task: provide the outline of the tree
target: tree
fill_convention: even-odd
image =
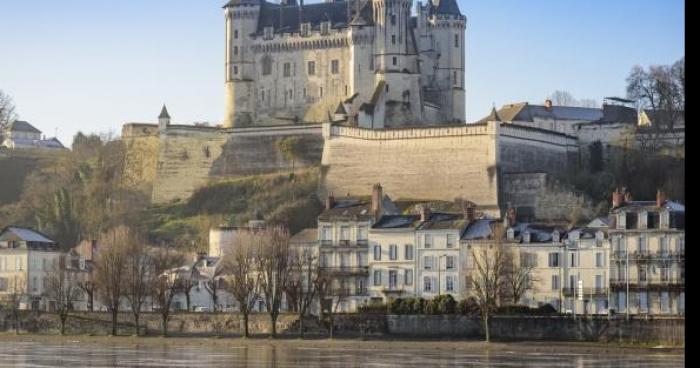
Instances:
[[[278,149],[283,156],[286,160],[291,161],[292,165],[292,172],[291,176],[292,180],[292,201],[295,201],[295,184],[296,180],[295,171],[295,161],[303,154],[304,146],[302,139],[298,137],[291,136],[277,140],[276,144]]]
[[[162,331],[163,336],[167,336],[168,332],[168,324],[171,314],[172,301],[180,289],[180,279],[178,274],[172,270],[183,263],[183,259],[182,255],[173,251],[169,246],[155,251],[152,257],[154,277],[152,279],[151,291],[153,299],[158,307],[158,311],[161,315]]]
[[[123,284],[126,279],[127,267],[127,255],[131,244],[133,244],[134,235],[128,227],[120,226],[106,232],[100,236],[99,243],[101,246],[96,258],[95,265],[95,282],[100,290],[99,297],[104,304],[112,314],[112,335],[117,335],[117,321],[119,309],[124,296],[124,292]]]
[[[258,290],[260,277],[255,264],[256,256],[256,251],[260,248],[261,236],[253,231],[237,231],[232,242],[233,246],[224,250],[221,262],[226,276],[224,284],[224,288],[233,295],[239,306],[239,310],[243,317],[244,329],[244,337],[249,337],[249,315],[259,295]]]
[[[257,254],[256,265],[260,274],[260,286],[267,310],[270,316],[272,327],[272,336],[276,337],[276,322],[279,315],[282,300],[289,275],[289,234],[286,228],[275,226],[258,231],[261,237],[260,248]]]
[[[213,305],[213,310],[215,313],[218,309],[219,301],[219,293],[223,287],[222,277],[223,267],[217,266],[214,270],[213,274],[208,277],[204,284],[205,289],[210,295],[212,299]]]
[[[190,274],[189,277],[181,277],[178,283],[179,291],[185,295],[186,301],[186,307],[188,312],[192,312],[191,303],[191,291],[193,287],[198,283],[193,279],[194,274]]]
[[[45,280],[45,288],[48,299],[55,302],[55,311],[59,317],[60,325],[60,334],[64,336],[66,322],[70,312],[74,309],[73,303],[78,300],[81,291],[77,283],[77,275],[75,270],[71,269],[70,262],[66,255],[61,255],[56,263],[52,264]]]
[[[11,312],[14,322],[14,329],[16,334],[19,334],[21,323],[21,314],[20,312],[21,304],[25,297],[26,293],[26,283],[24,278],[16,276],[9,280],[7,289],[2,298],[2,303],[3,307]]]
[[[505,253],[504,282],[506,291],[506,295],[510,297],[513,304],[518,304],[523,295],[532,288],[534,280],[532,278],[532,255],[527,253],[520,253],[519,258],[516,249],[511,249]]]
[[[558,106],[577,106],[578,102],[573,96],[570,92],[561,90],[555,90],[549,97],[553,105]]]
[[[144,241],[139,237],[134,237],[135,242],[129,245],[126,257],[126,271],[124,283],[124,296],[128,303],[133,314],[135,326],[135,332],[138,337],[140,331],[140,318],[141,312],[150,294],[150,288],[153,284],[154,272],[152,258],[147,252],[144,246]]]
[[[491,314],[496,311],[500,303],[500,299],[503,294],[506,279],[505,274],[507,262],[506,253],[502,244],[502,224],[498,223],[493,225],[494,242],[478,250],[472,250],[472,255],[474,262],[474,270],[472,273],[470,282],[473,290],[475,302],[477,302],[484,325],[486,342],[490,342],[490,334],[489,319]]]
[[[308,312],[315,298],[318,284],[317,280],[318,276],[318,260],[313,250],[308,247],[296,247],[291,250],[289,278],[286,290],[286,294],[290,303],[298,314],[299,320],[299,333],[302,338],[304,335],[304,318]]]
[[[17,119],[17,115],[15,109],[12,98],[1,90],[0,91],[0,144],[3,140],[3,132],[6,127]]]

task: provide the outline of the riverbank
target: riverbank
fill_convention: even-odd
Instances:
[[[235,337],[209,337],[175,336],[170,337],[150,336],[139,337],[128,336],[50,335],[0,333],[0,343],[35,343],[66,346],[75,345],[84,346],[88,344],[96,346],[141,347],[166,347],[170,348],[185,347],[200,347],[210,349],[223,350],[235,348],[268,346],[288,349],[293,348],[320,349],[326,348],[341,349],[395,349],[403,351],[428,350],[437,351],[452,351],[481,353],[488,352],[513,352],[548,354],[658,354],[681,355],[685,354],[685,347],[673,347],[627,346],[614,343],[530,341],[524,342],[495,342],[487,343],[482,341],[451,339],[377,338],[342,338],[332,339],[313,337],[303,339],[287,336],[273,339],[264,335],[247,338]]]

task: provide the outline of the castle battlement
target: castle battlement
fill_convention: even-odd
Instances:
[[[496,122],[490,122],[486,124],[463,125],[455,126],[419,127],[384,129],[373,129],[324,124],[324,138],[344,137],[368,140],[397,140],[448,137],[482,135],[491,135],[496,134],[498,127]]]

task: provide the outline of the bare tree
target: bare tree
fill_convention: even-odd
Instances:
[[[213,274],[204,282],[204,286],[205,290],[209,293],[212,299],[213,305],[213,310],[215,313],[218,309],[219,301],[219,294],[223,287],[222,276],[223,268],[219,266],[214,269]]]
[[[112,335],[117,335],[117,322],[119,309],[124,296],[123,291],[123,283],[126,278],[127,269],[126,268],[129,245],[133,243],[133,234],[131,230],[124,226],[120,226],[106,232],[101,236],[99,242],[101,245],[95,264],[95,282],[101,291],[98,295],[102,302],[112,314]]]
[[[60,323],[60,334],[64,336],[66,322],[69,316],[70,311],[74,310],[74,304],[80,296],[81,289],[78,286],[77,272],[70,267],[70,260],[65,255],[61,255],[57,263],[52,264],[45,280],[45,287],[47,298],[55,303],[55,307],[54,311],[58,315]]]
[[[224,286],[227,291],[232,294],[239,306],[239,310],[243,317],[244,329],[244,337],[249,337],[249,316],[255,302],[259,298],[258,289],[260,277],[257,271],[255,262],[256,258],[256,252],[259,248],[260,237],[257,233],[250,231],[240,231],[235,234],[233,241],[234,246],[224,250],[222,261],[222,267],[226,276]]]
[[[77,287],[84,292],[87,299],[87,310],[91,312],[94,311],[94,301],[97,290],[96,284],[93,280],[93,273],[91,269],[89,272],[81,273],[77,281]]]
[[[474,260],[474,270],[471,276],[471,281],[474,297],[479,307],[480,312],[484,325],[486,342],[490,342],[490,332],[489,319],[491,315],[497,308],[500,304],[500,299],[503,294],[506,279],[505,274],[506,264],[507,260],[506,253],[502,244],[502,224],[497,223],[493,225],[494,243],[481,248],[477,251],[472,249],[472,256]]]
[[[257,254],[256,265],[260,274],[260,286],[267,310],[270,316],[272,327],[272,336],[275,337],[277,333],[276,328],[276,324],[289,274],[289,234],[286,228],[276,226],[260,230],[259,234],[262,238],[259,244],[260,248]]]
[[[15,107],[13,103],[12,98],[1,90],[0,91],[0,144],[3,139],[3,130],[11,123],[17,119],[17,115],[15,111]]]
[[[349,295],[349,290],[341,287],[337,289],[335,278],[326,270],[322,267],[319,267],[316,282],[316,287],[319,297],[320,315],[328,319],[329,338],[333,340],[335,326],[334,322],[335,316],[340,305]]]
[[[192,273],[189,277],[180,277],[178,284],[179,288],[179,292],[185,295],[187,312],[192,312],[191,303],[191,290],[195,287],[197,283],[194,279]]]
[[[124,282],[124,296],[128,303],[132,312],[134,319],[136,336],[140,334],[140,316],[143,308],[150,294],[150,288],[153,284],[154,271],[152,259],[145,249],[143,239],[137,238],[135,242],[128,247],[128,251],[126,257],[126,272]]]
[[[25,297],[26,293],[26,283],[24,278],[15,276],[8,282],[7,289],[2,296],[2,303],[3,307],[11,312],[14,322],[14,329],[16,334],[20,334],[21,320],[21,314],[20,312],[21,304]]]
[[[558,106],[577,106],[578,102],[573,96],[570,92],[561,90],[555,90],[549,97],[553,105]]]
[[[154,252],[152,259],[153,265],[154,276],[152,280],[151,291],[153,299],[158,307],[158,311],[161,315],[162,331],[163,336],[167,336],[168,332],[168,322],[170,318],[172,302],[175,296],[180,291],[180,279],[178,274],[172,270],[181,265],[183,261],[182,255],[173,251],[169,248],[165,248]]]
[[[286,294],[290,303],[298,314],[299,320],[299,333],[302,338],[304,335],[304,318],[308,312],[316,296],[318,281],[318,261],[313,250],[306,246],[302,247],[294,247],[291,253],[290,268],[289,272],[290,274],[286,290]]]
[[[504,273],[505,278],[504,282],[507,296],[511,298],[513,304],[518,304],[523,295],[532,288],[534,281],[532,277],[532,255],[527,253],[520,253],[519,256],[515,249],[506,250]]]

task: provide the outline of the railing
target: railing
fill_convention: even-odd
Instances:
[[[608,288],[604,287],[602,288],[582,288],[583,295],[597,295],[595,296],[603,295],[607,295],[608,291]],[[576,288],[563,288],[562,291],[564,296],[577,296],[579,292],[579,289],[575,287]]]
[[[676,288],[683,288],[685,284],[685,279],[680,277],[669,277],[668,279],[662,280],[656,278],[652,279],[648,279],[645,281],[641,281],[637,278],[630,278],[629,281],[629,289],[653,289]],[[628,282],[623,278],[613,278],[609,280],[611,288],[615,290],[626,289],[628,285]]]
[[[339,240],[335,245],[332,240],[322,240],[319,242],[321,247],[367,247],[368,245],[368,241],[366,240],[359,240],[354,242],[350,240]]]
[[[382,288],[381,292],[386,294],[389,293],[403,293],[407,291],[402,287],[393,286],[389,286],[387,287]]]
[[[335,288],[331,290],[332,295],[335,296],[351,297],[354,296],[365,296],[369,295],[368,292],[369,291],[365,288]]]
[[[321,271],[336,275],[368,275],[368,266],[357,266],[353,267],[335,266],[321,266]]]

